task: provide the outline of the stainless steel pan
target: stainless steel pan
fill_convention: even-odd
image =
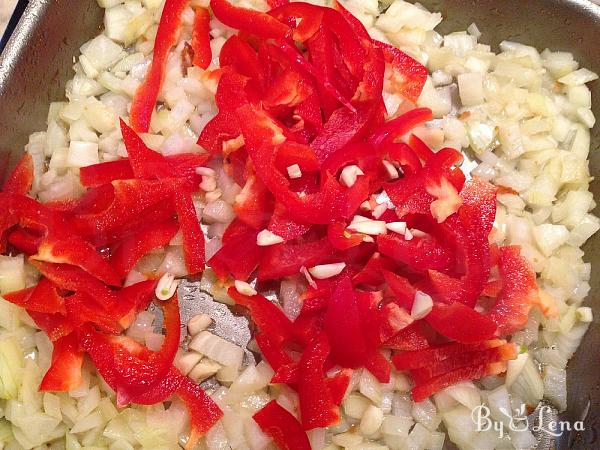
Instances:
[[[102,14],[95,0],[31,0],[27,9],[0,59],[0,176],[21,154],[30,133],[44,129],[49,102],[63,99],[65,82],[71,77],[72,58],[78,54],[79,46],[97,34],[102,22]],[[582,65],[600,73],[600,7],[586,0],[419,0],[428,8],[442,12],[445,18],[440,31],[464,30],[471,22],[476,22],[483,33],[482,41],[496,45],[504,39],[511,39],[543,49],[548,48],[573,52]],[[573,422],[584,417],[585,431],[581,433],[565,433],[554,443],[556,449],[600,450],[600,330],[597,325],[600,314],[600,235],[596,235],[585,247],[587,259],[594,263],[591,282],[592,292],[588,301],[596,311],[596,319],[578,352],[569,364],[569,408],[561,419]],[[598,124],[592,132],[591,173],[597,177],[600,173],[600,130]],[[591,84],[593,95],[593,110],[600,115],[600,82]],[[600,200],[600,183],[594,181],[593,190],[596,198]]]

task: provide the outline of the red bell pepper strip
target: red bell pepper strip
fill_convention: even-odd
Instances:
[[[254,420],[264,432],[272,438],[280,450],[310,450],[311,446],[307,436],[301,425],[293,415],[273,400],[252,416]]]
[[[298,238],[308,232],[310,225],[296,221],[290,217],[289,213],[286,211],[285,207],[276,202],[273,214],[268,225],[268,229],[275,234],[282,237],[285,241]]]
[[[293,37],[294,41],[305,42],[313,36],[319,29],[321,25],[325,8],[315,5],[303,2],[293,2],[291,3],[286,0],[271,0],[271,2],[280,4],[274,5],[270,5],[272,9],[268,13],[282,22],[291,23],[293,28]]]
[[[400,306],[392,301],[382,306],[378,311],[378,318],[379,324],[375,328],[379,333],[377,343],[378,347],[380,343],[386,342],[393,337],[412,324],[415,320],[409,314],[407,309]]]
[[[346,225],[341,222],[332,222],[327,229],[327,233],[330,244],[335,248],[339,250],[345,250],[360,245],[363,241],[365,235],[352,231],[346,230]]]
[[[28,313],[35,323],[38,328],[45,332],[49,339],[54,342],[72,333],[76,329],[76,325],[69,319],[60,313],[43,313],[37,312],[33,311],[28,311]]]
[[[130,272],[142,256],[155,249],[165,247],[175,235],[179,227],[175,220],[171,219],[163,222],[149,224],[124,238],[112,253],[110,259],[110,263],[118,275],[123,278]]]
[[[257,53],[250,44],[236,35],[232,35],[224,44],[219,55],[219,62],[221,67],[233,66],[235,72],[250,78],[254,80],[260,86],[263,80],[263,69],[258,59]]]
[[[325,330],[331,346],[331,356],[334,362],[344,367],[353,368],[361,367],[366,359],[367,350],[359,305],[356,295],[348,278],[344,278],[337,286],[330,299],[325,316]]]
[[[24,308],[31,312],[31,311],[50,314],[55,313],[66,314],[64,299],[59,293],[56,286],[46,278],[42,278],[36,286],[2,295],[4,299],[16,305]]]
[[[42,238],[37,234],[28,231],[22,228],[17,228],[12,230],[8,236],[8,243],[14,247],[19,251],[29,255],[35,254],[40,244]]]
[[[179,345],[180,331],[180,323],[178,303],[176,294],[169,301],[160,303],[165,316],[164,325],[167,331],[165,339],[159,351],[147,353],[147,349],[141,346],[125,336],[110,336],[96,331],[89,327],[85,328],[82,334],[82,347],[90,356],[99,372],[107,382],[117,393],[117,401],[119,405],[126,405],[143,395],[162,382],[167,376],[172,367],[174,357]]]
[[[383,275],[387,284],[395,296],[397,302],[408,310],[411,310],[414,300],[416,294],[416,290],[407,279],[397,274],[390,271],[384,270]]]
[[[193,450],[197,445],[201,437],[212,428],[223,415],[223,413],[216,403],[210,398],[200,386],[190,380],[189,378],[179,374],[181,381],[175,395],[181,398],[185,404],[190,417],[190,437],[185,447],[186,450]]]
[[[466,343],[474,343],[479,342],[493,338],[497,330],[497,326],[490,318],[459,302],[448,305],[439,303],[434,305],[431,311],[424,319],[437,331],[444,336],[459,342]]]
[[[78,266],[99,280],[109,285],[116,286],[121,286],[121,279],[119,275],[106,259],[98,253],[92,245],[78,236],[74,235],[68,238],[56,239],[50,237],[43,239],[39,245],[37,254],[30,257],[30,259],[48,263],[67,264]]]
[[[208,261],[208,265],[213,269],[219,278],[223,279],[231,274],[236,280],[247,280],[258,266],[264,249],[256,244],[258,230],[251,229],[244,225],[245,230],[227,238],[223,235],[223,245],[212,258]],[[225,233],[237,222],[235,220]]]
[[[400,116],[387,122],[381,126],[370,136],[369,141],[376,147],[386,142],[394,142],[394,139],[405,134],[418,125],[432,119],[432,113],[430,109],[426,108],[416,108]]]
[[[78,267],[65,264],[54,264],[33,260],[29,262],[36,267],[42,274],[60,288],[72,291],[81,291],[85,293],[95,300],[100,305],[107,306],[114,305],[117,300],[117,295],[104,284]]]
[[[313,341],[304,349],[299,365],[300,369],[299,373],[298,390],[301,418],[303,427],[307,430],[329,426],[338,422],[340,417],[339,411],[329,390],[324,371],[325,362],[330,352],[330,347],[325,332],[314,337]]]
[[[447,387],[462,381],[482,379],[487,376],[496,375],[506,371],[507,366],[506,362],[497,362],[476,366],[460,368],[436,377],[423,384],[419,384],[412,389],[412,397],[415,402],[420,402]]]
[[[82,372],[83,358],[84,354],[79,348],[77,333],[73,332],[55,341],[53,350],[51,366],[47,371],[42,380],[39,389],[41,391],[66,392],[76,388],[83,382]]]
[[[172,198],[173,193],[181,184],[178,180],[166,179],[164,180],[116,180],[111,183],[113,193],[108,199],[108,207],[100,211],[88,212],[74,215],[73,220],[76,229],[84,236],[105,236],[117,230],[121,230],[130,223],[140,219],[144,212],[164,200]]]
[[[383,347],[401,351],[412,351],[423,350],[429,347],[429,343],[425,334],[421,329],[420,323],[413,323],[399,332],[398,334],[392,337],[383,343]]]
[[[411,134],[408,140],[408,144],[413,151],[414,151],[421,161],[426,162],[433,156],[434,152],[419,138],[415,135]]]
[[[290,28],[286,25],[268,14],[245,8],[234,6],[226,0],[211,0],[210,3],[211,8],[216,18],[226,25],[239,30],[265,39],[274,38],[284,38],[290,32]]]
[[[407,99],[413,102],[417,101],[422,91],[428,76],[427,68],[417,61],[392,45],[374,40],[374,45],[382,49],[386,60],[398,73],[398,78],[392,77],[392,85],[395,91],[399,93]]]
[[[517,358],[517,350],[516,345],[512,343],[508,343],[497,347],[473,352],[466,352],[444,360],[433,363],[421,368],[412,370],[411,375],[417,384],[421,384],[429,380],[445,373],[451,372],[462,367],[475,366],[491,363],[511,360]]]
[[[263,229],[268,223],[273,211],[272,197],[267,189],[261,181],[252,175],[248,177],[242,191],[235,197],[234,211],[238,219],[255,229]]]
[[[152,63],[144,81],[136,91],[132,102],[130,114],[130,122],[133,129],[138,132],[148,132],[151,118],[163,81],[165,69],[169,52],[176,43],[179,35],[182,13],[188,3],[186,0],[167,0],[164,6],[155,41]]]
[[[535,273],[527,261],[521,254],[518,246],[500,247],[499,263],[498,265],[502,281],[502,288],[489,314],[489,318],[498,325],[498,336],[505,336],[513,333],[523,328],[527,323],[529,311],[538,299],[538,291]]]
[[[204,237],[191,195],[189,191],[181,190],[175,193],[175,207],[183,238],[183,249],[186,266],[189,274],[195,274],[203,272],[205,267],[205,244]]]
[[[302,267],[312,267],[329,259],[334,251],[327,238],[324,238],[317,241],[302,243],[284,243],[266,247],[263,251],[258,273],[258,279],[262,281],[266,280],[275,279],[299,273]]]
[[[203,69],[207,69],[211,62],[212,58],[212,52],[210,44],[210,14],[207,8],[199,7],[195,11],[195,16],[191,44],[194,51],[194,55],[193,64]]]
[[[26,195],[31,189],[33,183],[34,177],[33,159],[29,153],[25,153],[21,159],[5,182],[2,188],[2,192],[16,194]]]
[[[243,306],[249,309],[252,319],[262,334],[274,336],[282,341],[287,341],[293,336],[292,323],[280,308],[259,294],[252,296],[247,296],[240,293],[234,287],[230,287],[227,294],[238,304]]]
[[[343,369],[331,378],[328,379],[328,388],[331,394],[333,403],[339,406],[342,402],[347,392],[352,376],[353,371],[349,369]]]
[[[359,272],[352,279],[354,285],[366,284],[373,287],[377,287],[385,282],[384,275],[384,271],[396,270],[397,264],[392,259],[382,255],[378,252],[376,252],[371,255],[369,259]]]
[[[443,360],[453,358],[466,352],[473,352],[497,347],[506,344],[506,340],[494,339],[488,341],[472,344],[451,343],[433,347],[423,350],[402,352],[395,355],[392,359],[394,364],[397,369],[402,371],[418,369]]]
[[[105,162],[80,168],[80,182],[85,187],[97,187],[106,184],[108,184],[115,180],[129,179],[134,178],[134,173],[128,159],[120,159],[118,160]]]
[[[294,361],[291,357],[285,350],[280,338],[270,334],[258,333],[255,337],[257,343],[260,349],[261,353],[276,373],[283,367],[290,366],[296,363]],[[272,381],[276,383],[280,381]]]
[[[450,267],[454,260],[454,256],[451,251],[443,246],[431,236],[423,237],[415,237],[411,240],[407,241],[401,234],[392,234],[380,235],[376,238],[379,251],[383,254],[401,263],[406,264],[414,270],[418,271],[422,271],[430,269],[440,270],[444,270]]]

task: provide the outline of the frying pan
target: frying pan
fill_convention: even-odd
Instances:
[[[98,33],[101,27],[103,15],[95,0],[31,0],[0,58],[0,178],[21,155],[31,133],[45,129],[49,102],[63,100],[66,81],[72,76],[73,57],[79,53],[79,47]],[[442,12],[445,19],[437,30],[443,33],[460,30],[475,22],[483,33],[481,41],[496,46],[504,39],[514,40],[541,49],[547,48],[572,52],[581,65],[600,74],[600,7],[587,0],[420,0],[428,9]],[[578,420],[584,420],[585,432],[565,432],[553,442],[542,442],[542,448],[600,450],[600,330],[598,326],[600,313],[600,233],[585,245],[586,259],[593,264],[591,283],[592,289],[586,303],[596,310],[595,319],[576,354],[568,365],[568,409],[559,419],[573,423]],[[600,126],[596,125],[592,132],[592,147],[590,153],[590,169],[593,176],[600,176]],[[593,110],[600,115],[600,81],[590,84],[592,92]],[[600,200],[600,182],[592,182],[592,190],[596,198]]]

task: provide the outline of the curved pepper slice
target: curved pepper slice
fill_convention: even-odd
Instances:
[[[149,128],[152,114],[154,110],[157,98],[163,82],[165,69],[169,52],[176,43],[178,39],[181,21],[181,15],[188,3],[186,0],[166,0],[161,17],[155,40],[152,63],[144,81],[136,91],[131,105],[130,120],[133,129],[138,132],[147,132]]]
[[[106,259],[98,253],[91,244],[75,235],[70,237],[61,239],[46,238],[42,240],[38,248],[37,254],[31,256],[30,259],[51,263],[70,264],[81,268],[101,281],[109,285],[116,286],[121,286],[121,279],[119,275]]]
[[[300,413],[303,427],[307,430],[329,426],[338,422],[340,418],[339,411],[329,390],[324,370],[326,360],[330,352],[330,347],[325,332],[314,337],[313,341],[304,349],[299,365],[298,393],[300,402]]]
[[[414,270],[421,271],[430,269],[443,270],[449,268],[454,261],[454,256],[451,251],[443,246],[431,236],[421,238],[416,236],[411,240],[407,241],[404,236],[395,234],[378,235],[377,240],[378,249],[381,253],[399,262],[406,264]]]
[[[14,247],[19,251],[24,253],[27,255],[31,255],[36,253],[39,246],[42,238],[36,233],[31,232],[22,228],[17,228],[12,230],[8,236],[8,243]]]
[[[226,25],[248,33],[265,39],[274,38],[284,38],[290,32],[290,28],[286,25],[268,14],[256,11],[251,9],[234,6],[226,0],[211,0],[210,3],[211,8],[216,18]]]
[[[76,325],[69,319],[60,313],[43,313],[32,311],[28,311],[28,313],[35,323],[38,328],[45,332],[49,339],[54,342],[72,333],[76,329]]]
[[[194,55],[193,64],[203,69],[207,69],[211,62],[212,58],[212,52],[210,44],[210,14],[207,8],[199,7],[195,11],[195,16],[193,28],[192,41],[191,45],[194,51]]]
[[[252,416],[254,420],[266,434],[272,438],[280,450],[310,450],[311,446],[307,436],[301,425],[293,415],[273,400]]]
[[[418,125],[432,119],[432,113],[430,109],[426,108],[415,108],[396,118],[389,121],[382,125],[369,137],[369,141],[376,147],[387,142],[394,142],[394,139],[405,134]]]
[[[488,317],[498,325],[498,336],[505,336],[521,329],[526,325],[530,309],[536,302],[538,298],[538,291],[535,273],[527,261],[521,254],[518,246],[500,247],[499,265],[498,265],[502,282],[502,288]]]
[[[249,309],[252,319],[262,334],[276,337],[283,342],[288,340],[293,336],[292,323],[280,308],[259,294],[251,296],[244,295],[238,292],[235,287],[230,287],[227,294],[238,304],[243,306]]]
[[[123,278],[131,271],[140,258],[152,250],[166,246],[175,235],[179,227],[175,220],[171,219],[163,222],[149,224],[124,238],[112,253],[110,259],[110,263],[119,276]]]
[[[58,292],[57,288],[52,282],[43,277],[36,286],[2,295],[4,299],[29,311],[44,313],[66,313],[64,299]]]
[[[414,402],[420,402],[449,386],[453,385],[461,381],[474,380],[480,379],[487,376],[496,375],[505,372],[507,368],[507,362],[497,362],[476,366],[472,366],[460,368],[453,371],[438,376],[422,384],[415,386],[411,391]]]
[[[459,302],[456,302],[449,305],[439,303],[434,305],[431,311],[424,319],[437,331],[442,335],[458,342],[467,343],[474,343],[479,342],[493,338],[498,328],[492,319]]]
[[[175,194],[175,208],[180,228],[182,232],[184,257],[188,274],[195,274],[203,272],[205,267],[205,247],[204,234],[201,228],[199,219],[191,196],[191,192],[184,189],[180,189]]]
[[[80,181],[83,186],[88,187],[97,187],[106,184],[108,184],[115,180],[121,180],[134,178],[134,172],[128,159],[121,159],[113,161],[109,161],[80,168]]]
[[[83,358],[84,354],[79,349],[79,345],[77,333],[73,332],[55,341],[52,356],[52,362],[50,367],[47,371],[42,380],[39,389],[41,391],[66,392],[76,388],[83,382],[82,372]]]
[[[16,194],[26,195],[31,189],[34,179],[34,175],[33,160],[30,154],[26,152],[21,159],[5,182],[2,188],[2,192]]]
[[[258,276],[259,281],[266,280],[275,279],[299,273],[302,267],[312,267],[322,262],[333,254],[334,250],[326,237],[317,241],[302,243],[284,243],[266,247],[263,251],[259,267]]]
[[[234,221],[225,232],[223,239],[223,245],[212,258],[208,261],[208,265],[213,269],[219,278],[223,279],[231,274],[236,280],[247,280],[257,267],[264,249],[256,244],[258,231],[250,228],[243,224],[240,230],[231,236],[226,236],[228,231],[242,222]]]
[[[275,234],[281,237],[286,241],[298,238],[302,236],[309,231],[311,225],[294,220],[289,214],[284,206],[276,202],[273,214],[268,225],[268,229]]]
[[[160,303],[165,316],[166,337],[159,351],[147,353],[147,349],[124,336],[110,336],[96,331],[87,326],[82,333],[82,347],[90,356],[99,372],[107,382],[117,393],[117,401],[119,405],[126,405],[161,383],[167,376],[172,367],[174,357],[179,345],[180,331],[180,323],[178,303],[176,294],[169,301]]]

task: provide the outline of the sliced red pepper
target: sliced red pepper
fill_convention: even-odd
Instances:
[[[275,279],[299,273],[302,267],[309,268],[321,263],[326,259],[330,257],[334,251],[327,238],[319,240],[305,243],[284,243],[266,247],[264,250],[259,267],[258,276],[258,280],[266,280]]]
[[[163,222],[149,224],[142,228],[133,232],[121,241],[118,246],[112,253],[110,260],[112,266],[120,277],[123,278],[130,272],[142,256],[157,248],[162,248],[167,245],[176,234],[179,227],[175,220],[171,219]]]
[[[285,351],[280,338],[276,336],[260,333],[258,333],[255,337],[257,343],[260,349],[261,353],[276,373],[283,367],[292,365],[294,362],[289,354]],[[280,381],[272,381],[276,383]]]
[[[16,194],[26,195],[31,189],[33,183],[34,177],[33,159],[29,153],[25,153],[3,185],[2,192]]]
[[[500,247],[499,261],[498,265],[502,281],[502,288],[488,316],[498,325],[498,336],[505,336],[513,333],[521,329],[527,324],[529,312],[538,299],[538,291],[535,273],[527,261],[521,254],[518,246]]]
[[[498,339],[494,339],[488,341],[472,344],[451,343],[433,347],[424,350],[403,352],[396,354],[393,358],[393,362],[396,368],[401,371],[417,369],[433,364],[439,361],[455,357],[466,352],[478,351],[497,347],[504,345],[506,341]]]
[[[45,332],[49,339],[54,342],[72,333],[76,327],[72,320],[68,319],[60,313],[43,313],[37,312],[33,311],[28,311],[29,316],[32,318],[38,328]]]
[[[329,426],[338,422],[340,417],[339,411],[329,390],[324,371],[325,362],[330,352],[330,347],[326,335],[322,333],[314,338],[310,345],[304,350],[300,362],[300,375],[298,383],[298,393],[300,402],[300,413],[303,427],[307,430]]]
[[[211,62],[212,58],[212,52],[210,44],[210,14],[207,8],[199,7],[195,11],[195,15],[191,45],[194,51],[194,55],[193,64],[203,69],[207,69]]]
[[[128,159],[120,159],[118,160],[105,162],[80,168],[80,181],[83,186],[88,187],[97,187],[105,184],[109,184],[113,181],[134,178],[134,173]]]
[[[406,309],[393,302],[391,302],[382,306],[379,310],[379,326],[377,327],[379,330],[379,334],[377,344],[386,342],[411,325],[414,321]]]
[[[242,190],[235,198],[234,211],[238,219],[255,229],[263,229],[266,225],[271,217],[273,208],[271,195],[263,183],[254,176],[249,176]]]
[[[30,255],[37,253],[38,248],[41,242],[42,238],[39,234],[26,230],[22,228],[17,228],[12,230],[8,236],[8,243],[14,247],[19,251],[24,253]]]
[[[80,267],[91,275],[108,285],[117,286],[121,286],[121,277],[104,257],[99,253],[95,249],[91,244],[77,236],[75,235],[62,239],[46,238],[42,240],[38,248],[38,253],[29,258],[35,260],[42,261],[47,263],[68,264]]]
[[[272,438],[280,450],[310,450],[311,446],[307,436],[300,423],[292,414],[282,407],[275,401],[274,399],[252,416],[254,420],[260,427],[260,429]]]
[[[256,244],[258,230],[251,229],[244,225],[244,230],[226,239],[225,234],[223,237],[223,245],[212,258],[208,261],[208,265],[213,269],[219,278],[223,279],[231,274],[236,280],[247,280],[255,270],[259,264],[264,249]],[[236,223],[235,220],[225,233]]]
[[[237,303],[249,309],[253,321],[263,335],[272,335],[283,341],[290,339],[292,335],[292,323],[280,308],[259,294],[249,296],[239,293],[235,287],[230,287],[227,294]]]
[[[147,350],[125,336],[111,336],[100,333],[88,327],[83,333],[82,340],[82,347],[90,356],[99,372],[107,382],[117,393],[117,400],[119,405],[126,405],[162,382],[167,376],[172,367],[173,358],[179,346],[180,330],[180,323],[178,303],[176,294],[170,300],[160,303],[165,316],[164,326],[167,330],[165,339],[159,351],[146,355]]]
[[[191,195],[190,191],[180,190],[175,193],[175,207],[183,238],[183,249],[186,266],[189,274],[195,274],[203,272],[205,267],[205,246],[204,237]]]
[[[83,382],[82,372],[83,358],[84,354],[79,349],[79,345],[77,333],[70,333],[54,342],[51,366],[47,371],[42,380],[39,389],[41,391],[66,392],[76,388]]]
[[[181,381],[175,394],[184,401],[190,417],[190,437],[185,448],[187,450],[193,450],[197,445],[201,437],[212,428],[223,415],[223,413],[219,407],[205,392],[200,386],[190,380],[189,378],[179,374]]]
[[[454,256],[451,251],[443,246],[431,236],[422,237],[415,237],[410,240],[406,240],[402,235],[391,233],[384,235],[378,235],[377,240],[378,249],[381,253],[401,263],[406,264],[414,270],[419,270],[421,271],[430,269],[441,270],[448,269],[454,261]]]
[[[515,359],[517,355],[516,345],[512,343],[508,343],[497,347],[473,352],[466,352],[444,360],[433,363],[421,368],[417,369],[411,371],[411,375],[417,384],[421,384],[435,377],[455,370],[463,367],[474,366]]]
[[[342,402],[347,392],[352,376],[353,371],[349,369],[343,369],[331,378],[328,379],[328,388],[331,394],[334,404],[339,406]]]
[[[98,304],[106,306],[113,305],[117,302],[117,295],[105,285],[81,269],[77,267],[65,264],[54,264],[33,260],[29,262],[36,267],[42,274],[60,288],[72,291],[81,291],[85,293],[95,300]]]
[[[339,222],[334,222],[328,225],[327,233],[330,244],[335,248],[339,250],[345,250],[360,245],[363,241],[365,235],[351,231],[346,230],[346,224]]]
[[[506,362],[498,362],[496,363],[486,364],[478,366],[460,368],[436,377],[423,384],[419,384],[412,389],[412,397],[415,402],[420,402],[451,385],[455,384],[461,381],[474,380],[480,379],[487,376],[496,375],[506,371],[507,366]]]
[[[268,14],[245,8],[234,6],[226,0],[211,0],[210,3],[211,8],[216,18],[226,25],[231,27],[265,39],[274,38],[284,38],[290,31],[289,27]]]
[[[396,335],[392,337],[383,343],[383,347],[389,348],[394,350],[403,351],[412,351],[423,350],[429,347],[429,344],[426,336],[421,329],[420,324],[414,323],[403,329]]]
[[[413,102],[417,101],[424,87],[428,74],[427,68],[417,61],[392,45],[374,40],[374,45],[382,49],[386,60],[396,71],[397,76],[391,79],[395,91],[399,93],[407,99]]]
[[[408,144],[420,159],[421,161],[426,162],[433,156],[434,152],[419,138],[415,135],[411,134],[408,140]]]
[[[494,321],[471,308],[459,302],[448,305],[439,303],[434,305],[431,311],[424,319],[437,331],[444,336],[459,342],[466,343],[475,343],[490,339],[496,334],[497,327]]]
[[[108,236],[111,232],[124,228],[128,224],[140,219],[144,212],[149,208],[167,199],[171,198],[174,192],[180,184],[179,180],[167,179],[163,180],[117,180],[112,182],[112,195],[107,195],[105,202],[109,204],[104,210],[77,214],[73,218],[73,223],[78,231],[85,236]]]
[[[294,2],[290,3],[286,0],[274,0],[279,5],[270,5],[272,10],[268,13],[282,22],[291,23],[293,28],[293,41],[304,42],[311,38],[318,30],[321,25],[325,8],[319,6],[303,2]]]
[[[221,67],[233,66],[236,72],[252,79],[258,83],[262,82],[263,74],[263,69],[260,64],[256,52],[252,46],[235,34],[227,40],[223,46],[219,55],[219,61]]]
[[[164,6],[155,40],[152,62],[145,79],[136,92],[132,102],[130,114],[130,122],[133,129],[138,132],[148,132],[151,118],[161,86],[163,82],[165,69],[169,52],[178,40],[181,22],[181,16],[188,3],[186,0],[167,0]]]
[[[376,147],[387,142],[394,142],[394,139],[405,134],[418,125],[432,119],[432,113],[430,109],[426,108],[415,108],[396,118],[389,121],[382,125],[369,137],[369,141]]]
[[[366,359],[367,350],[363,330],[362,321],[357,298],[352,288],[352,284],[348,278],[344,278],[337,286],[330,299],[325,316],[325,328],[331,347],[331,356],[336,363],[344,367],[357,368],[363,365]]]
[[[57,287],[49,279],[42,278],[36,286],[2,295],[4,299],[14,304],[24,308],[30,311],[49,314],[56,313],[66,314],[64,299],[59,293]]]
[[[298,238],[304,235],[310,229],[310,225],[293,220],[283,205],[277,203],[269,223],[268,229],[275,234],[281,237],[286,241]]]
[[[392,259],[382,255],[378,252],[376,252],[371,255],[369,259],[359,272],[352,279],[354,285],[358,285],[363,284],[376,287],[384,283],[384,271],[396,270],[397,264]]]
[[[399,304],[408,310],[412,309],[413,302],[416,294],[416,290],[407,279],[393,272],[385,270],[383,271],[383,275],[387,284],[394,294]]]

